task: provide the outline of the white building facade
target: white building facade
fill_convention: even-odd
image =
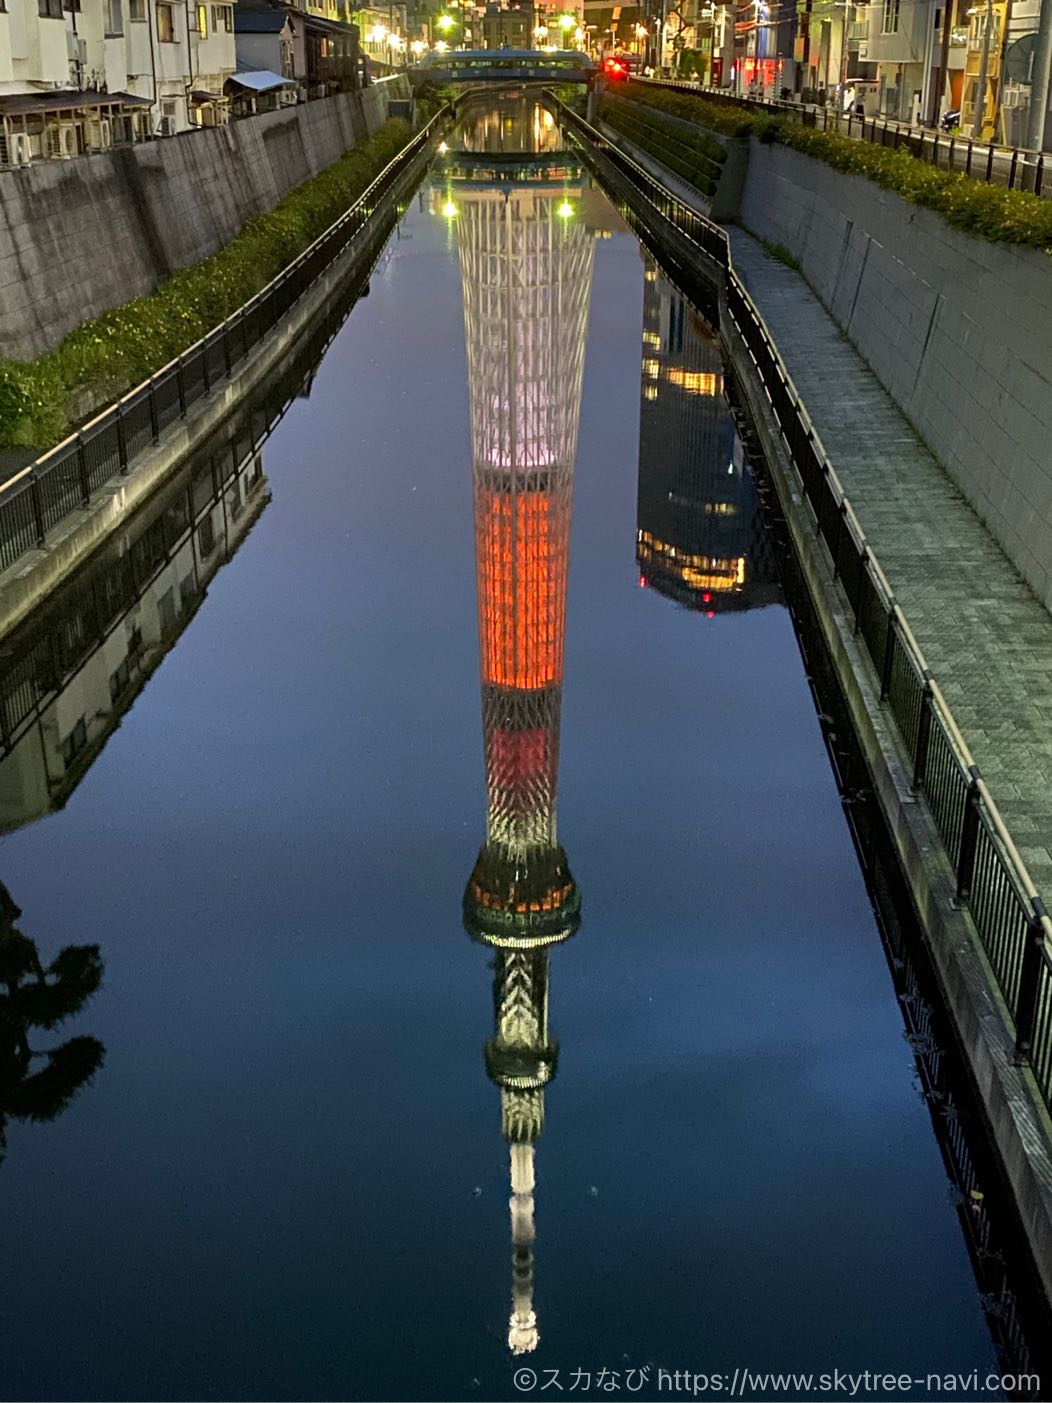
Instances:
[[[174,133],[199,125],[214,125],[226,120],[225,80],[235,71],[234,3],[195,3],[191,0],[5,0],[0,0],[0,164],[15,165],[38,159],[71,157],[121,142]]]

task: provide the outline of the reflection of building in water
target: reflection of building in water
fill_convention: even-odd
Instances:
[[[487,798],[486,838],[464,893],[464,924],[473,937],[495,947],[495,1031],[486,1048],[486,1070],[500,1089],[503,1133],[510,1149],[513,1298],[507,1344],[517,1354],[535,1349],[539,1335],[533,1300],[535,1145],[544,1123],[544,1088],[555,1072],[557,1047],[548,1030],[549,947],[572,936],[579,923],[579,895],[556,831],[556,796],[571,502],[595,234],[575,217],[580,187],[546,181],[519,185],[464,181],[455,185],[456,225],[460,254],[470,386],[477,580]]]
[[[231,442],[198,457],[110,544],[93,557],[87,569],[59,590],[0,646],[0,831],[8,831],[63,805],[150,676],[192,618],[213,575],[237,549],[267,501],[260,454],[248,441],[244,459],[235,465]]]
[[[173,476],[112,539],[91,554],[74,577],[54,591],[23,624],[0,641],[0,831],[18,826],[62,806],[148,679],[194,615],[215,572],[238,550],[269,498],[261,465],[262,444],[295,398],[309,394],[314,371],[365,287],[353,276],[338,289],[324,311],[276,369],[251,394],[239,401],[221,430],[177,468]]]
[[[777,602],[781,597],[775,560],[764,526],[755,486],[746,466],[723,391],[722,363],[716,339],[700,317],[648,262],[644,291],[642,378],[636,551],[641,583],[691,608],[710,612],[747,609]]]
[[[561,132],[551,113],[533,98],[521,94],[518,98],[505,100],[495,107],[491,102],[466,111],[457,136],[457,144],[467,151],[477,153],[481,152],[532,155],[563,149]]]

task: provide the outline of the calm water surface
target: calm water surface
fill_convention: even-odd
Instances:
[[[88,1034],[106,1046],[105,1065],[60,1116],[39,1125],[9,1118],[4,1166],[4,1397],[509,1399],[515,1367],[573,1373],[637,1369],[685,1369],[963,1371],[997,1367],[972,1273],[764,531],[726,404],[712,335],[648,262],[609,204],[556,150],[509,171],[499,152],[555,145],[539,113],[476,122],[407,215],[361,302],[262,452],[272,499],[208,586],[207,599],[59,811],[29,824],[50,802],[31,757],[4,778],[3,880],[46,964],[63,945],[98,941],[106,968],[100,992],[61,1032],[33,1032],[34,1047]],[[106,681],[128,649],[129,621],[92,686],[78,684],[32,737],[57,778],[110,704]],[[195,602],[190,588],[139,610],[164,622]]]

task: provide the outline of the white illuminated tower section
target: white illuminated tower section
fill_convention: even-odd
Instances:
[[[579,924],[579,895],[556,831],[556,796],[571,502],[594,247],[594,235],[579,219],[572,192],[530,168],[531,181],[461,185],[456,190],[456,220],[462,275],[470,389],[477,580],[487,795],[487,835],[464,895],[465,925],[472,936],[495,948],[495,1034],[486,1047],[487,1072],[500,1089],[504,1138],[510,1146],[513,1297],[507,1344],[517,1354],[535,1349],[539,1336],[533,1300],[535,1144],[544,1122],[544,1088],[554,1075],[558,1047],[548,1031],[549,946],[571,937]]]

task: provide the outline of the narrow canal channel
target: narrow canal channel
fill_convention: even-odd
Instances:
[[[28,664],[4,704],[25,703],[0,770],[5,912],[49,964],[62,946],[98,942],[105,971],[95,997],[32,1045],[96,1038],[105,1060],[65,1106],[5,1075],[4,1398],[507,1399],[524,1367],[555,1397],[671,1396],[658,1371],[732,1377],[737,1370],[813,1373],[816,1381],[744,1396],[822,1397],[818,1375],[869,1370],[917,1377],[898,1397],[935,1397],[926,1375],[996,1375],[1026,1356],[1003,1351],[1008,1303],[984,1300],[962,1228],[996,1190],[950,1183],[849,829],[783,590],[783,573],[727,400],[715,334],[665,279],[538,106],[512,101],[469,115],[400,225],[361,300],[263,447],[222,494],[174,488],[129,556],[112,549],[19,637],[72,660],[59,697],[34,713]],[[115,625],[84,653],[86,605],[123,592]]]

